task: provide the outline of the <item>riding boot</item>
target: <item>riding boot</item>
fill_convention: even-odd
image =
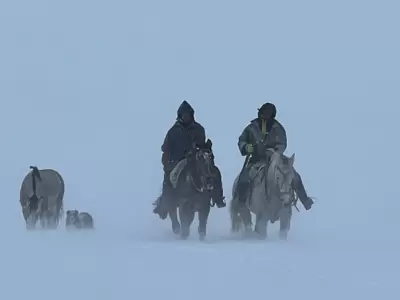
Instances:
[[[299,199],[302,203],[305,209],[307,210],[311,209],[312,205],[314,204],[313,200],[309,197],[308,196],[305,190],[301,177],[297,171],[295,171],[295,175],[293,179],[292,186],[299,198]]]
[[[167,218],[168,214],[168,210],[170,201],[169,198],[171,197],[172,191],[172,187],[169,180],[169,172],[165,172],[164,175],[164,179],[163,184],[162,193],[156,202],[156,206],[153,211],[154,213],[159,215],[159,217],[163,220]]]
[[[250,171],[251,167],[249,164],[246,169],[245,168],[239,176],[239,178],[237,184],[236,192],[237,192],[239,202],[243,204],[246,202],[250,186]]]

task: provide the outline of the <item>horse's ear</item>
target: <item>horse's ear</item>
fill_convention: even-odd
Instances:
[[[293,153],[291,157],[289,159],[289,165],[293,166],[295,161],[295,153]]]

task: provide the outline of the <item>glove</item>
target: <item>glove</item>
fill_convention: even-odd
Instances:
[[[212,149],[212,141],[209,139],[208,138],[205,144],[205,149],[210,150]]]
[[[254,152],[254,148],[252,144],[247,144],[245,147],[245,149],[248,155],[249,154],[250,154]]]

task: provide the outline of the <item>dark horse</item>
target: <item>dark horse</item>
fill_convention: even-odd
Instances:
[[[60,217],[62,216],[64,191],[65,187],[63,179],[57,171],[50,169],[39,170],[36,166],[31,166],[32,171],[26,175],[22,183],[20,193],[20,202],[27,229],[34,229],[38,220],[43,228],[54,229],[58,227]]]
[[[180,229],[180,238],[187,239],[190,234],[190,226],[194,220],[195,214],[197,211],[199,222],[198,231],[200,239],[205,240],[207,223],[211,205],[211,194],[214,188],[215,168],[211,150],[205,149],[194,148],[187,156],[176,165],[170,175],[170,180],[174,190],[174,201],[169,210],[169,216],[175,229],[179,223],[177,213],[177,208],[179,209]]]

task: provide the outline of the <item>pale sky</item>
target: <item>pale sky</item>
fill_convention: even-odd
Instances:
[[[232,184],[243,162],[237,147],[237,139],[243,129],[256,114],[259,106],[268,101],[277,104],[277,118],[286,128],[289,146],[286,154],[296,153],[296,167],[302,176],[309,194],[319,199],[312,212],[302,212],[300,225],[327,231],[336,226],[335,219],[351,225],[353,214],[361,215],[357,226],[389,216],[381,225],[387,228],[396,217],[396,208],[400,207],[396,190],[399,164],[396,157],[400,149],[398,138],[400,103],[400,76],[399,1],[75,1],[12,1],[0,2],[0,115],[2,202],[10,203],[10,211],[5,221],[23,225],[18,201],[20,185],[31,164],[58,170],[66,181],[65,207],[91,211],[100,220],[122,226],[136,227],[142,215],[148,224],[159,223],[151,211],[151,202],[159,195],[162,179],[161,154],[160,149],[164,136],[175,120],[177,108],[184,99],[194,106],[196,119],[206,128],[207,135],[213,140],[217,163],[222,172],[226,197],[230,197]],[[227,210],[213,209],[210,222],[228,226]]]

